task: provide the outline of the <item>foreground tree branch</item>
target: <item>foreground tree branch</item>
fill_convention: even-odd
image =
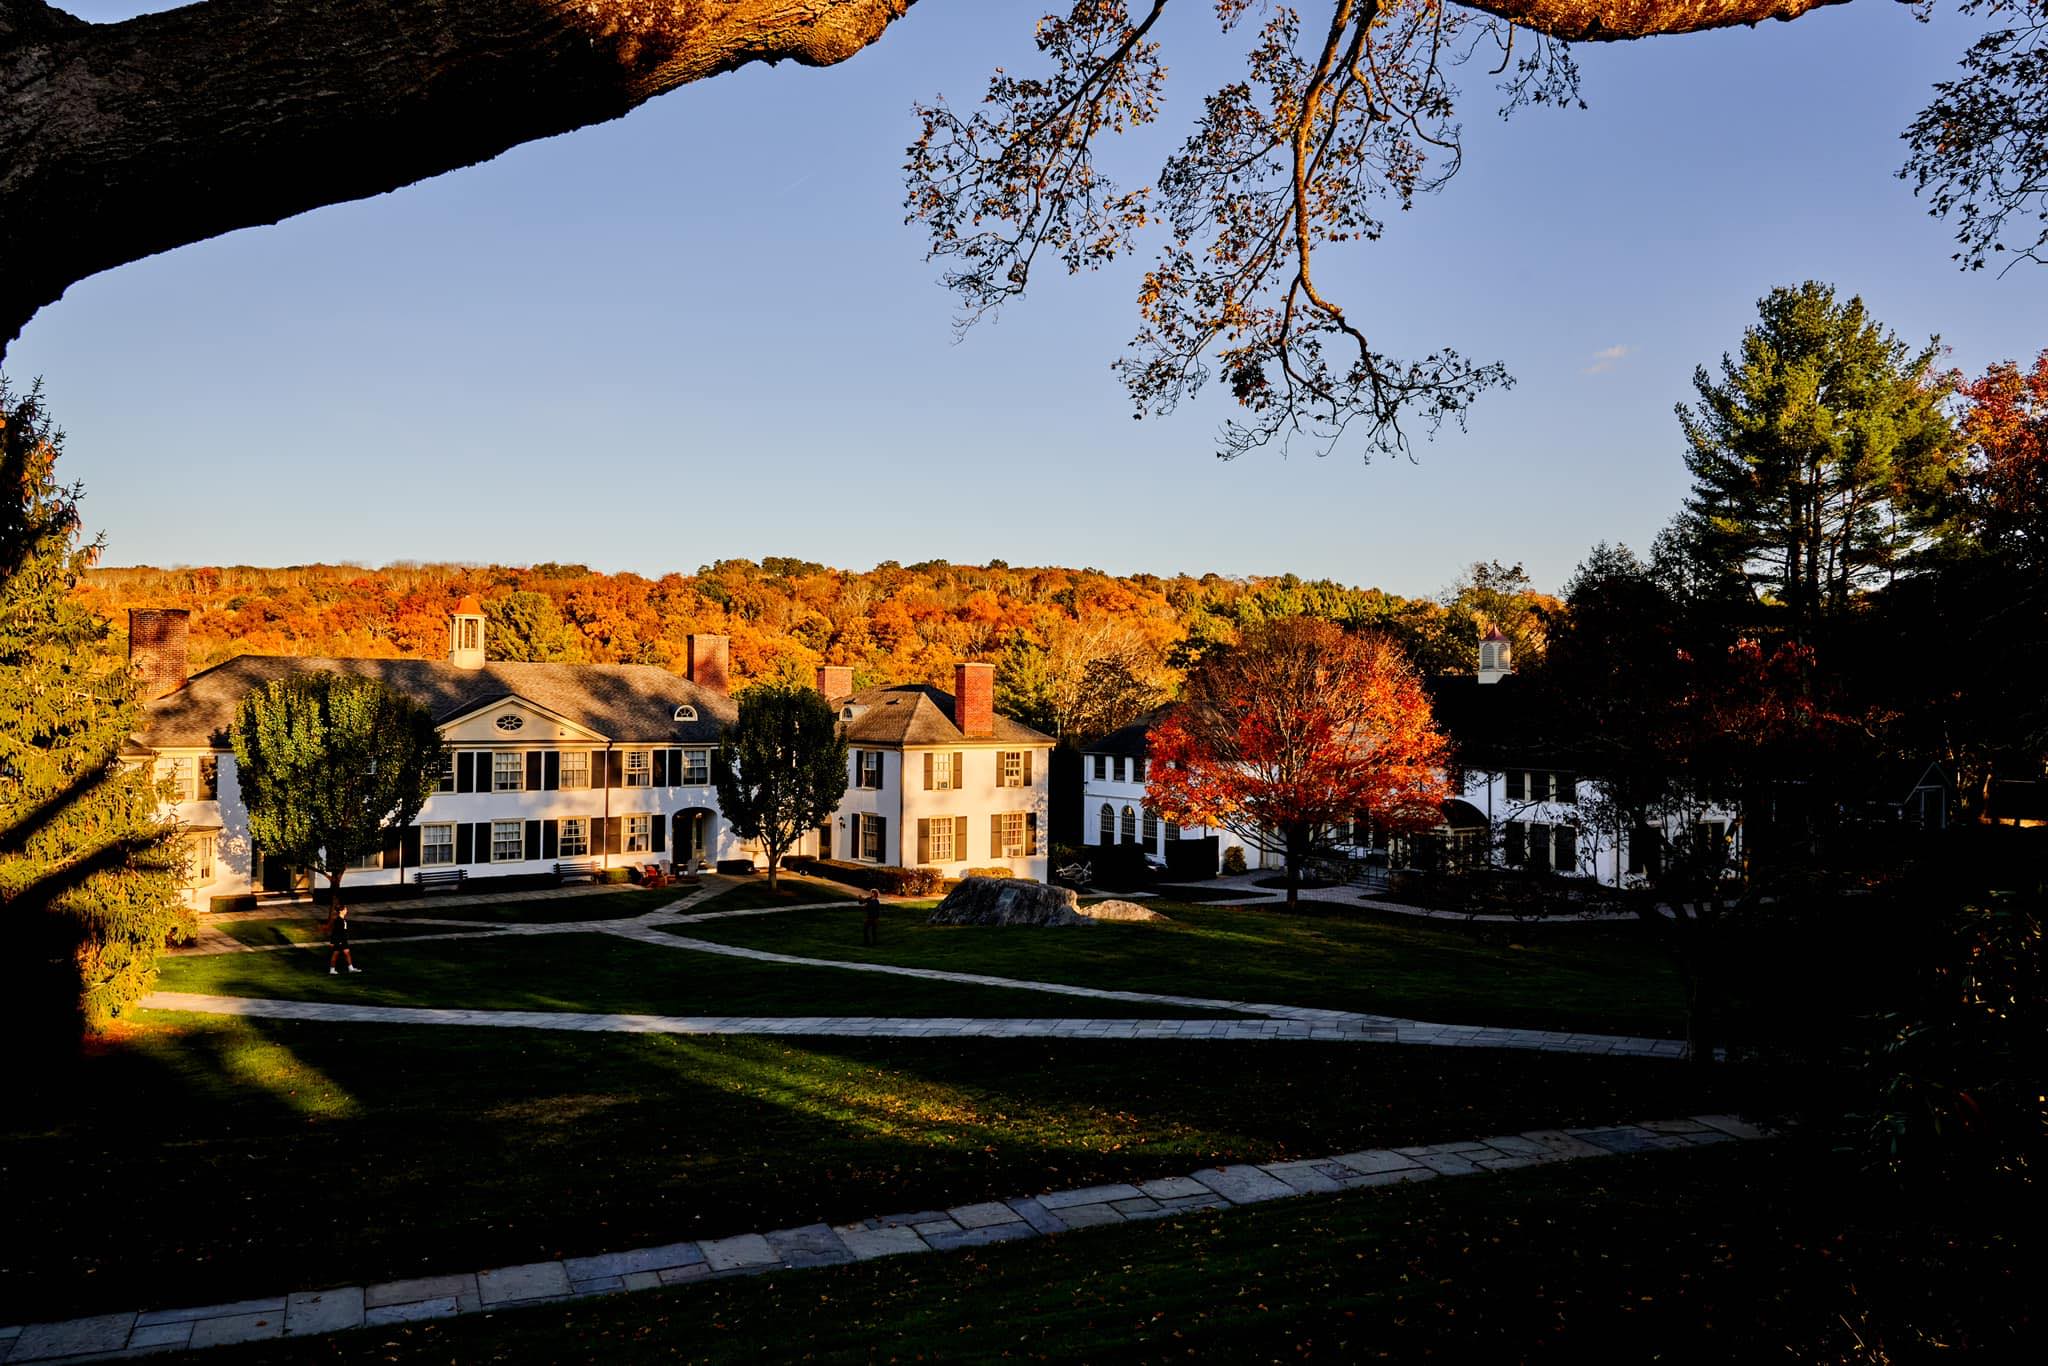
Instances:
[[[329,204],[363,198],[485,160],[519,144],[618,117],[657,94],[755,62],[838,63],[874,42],[915,0],[259,0],[212,0],[111,25],[89,25],[34,0],[0,0],[0,353],[39,308],[88,275],[168,249]]]

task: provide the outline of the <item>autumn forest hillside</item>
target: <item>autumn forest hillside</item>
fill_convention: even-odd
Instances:
[[[245,653],[433,658],[446,652],[447,615],[464,594],[476,594],[490,617],[493,658],[598,663],[647,663],[680,670],[686,635],[708,631],[730,635],[736,681],[809,680],[820,663],[852,665],[857,685],[921,680],[948,685],[956,660],[997,662],[1001,705],[1053,734],[1080,737],[1111,728],[1173,691],[1186,664],[1251,621],[1302,613],[1391,634],[1426,672],[1472,668],[1483,627],[1498,623],[1525,653],[1540,652],[1548,598],[1532,592],[1519,567],[1480,563],[1437,598],[1416,598],[1293,577],[1113,575],[1091,569],[884,563],[866,572],[771,556],[760,562],[733,560],[656,578],[549,563],[523,567],[401,563],[373,569],[356,566],[109,568],[92,571],[78,591],[122,631],[129,607],[189,608],[193,670]]]

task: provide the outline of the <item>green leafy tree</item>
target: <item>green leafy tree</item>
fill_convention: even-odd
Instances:
[[[1796,288],[1778,288],[1760,302],[1760,320],[1745,332],[1739,359],[1724,356],[1718,381],[1703,366],[1695,375],[1699,406],[1678,408],[1694,485],[1680,524],[1687,551],[1736,617],[1751,627],[1773,628],[1813,646],[1859,597],[1903,568],[1921,537],[1920,511],[1929,492],[1950,483],[1962,447],[1943,406],[1949,389],[1932,372],[1936,342],[1914,351],[1870,317],[1860,298],[1838,301],[1833,287],[1810,281]]]
[[[713,758],[712,775],[722,813],[740,839],[758,841],[768,855],[769,887],[775,888],[782,857],[804,834],[832,816],[848,785],[847,747],[829,703],[813,689],[795,685],[763,684],[739,694],[737,720],[726,728]]]
[[[139,719],[126,666],[105,622],[75,597],[72,589],[100,549],[100,542],[80,543],[79,487],[60,485],[54,476],[63,436],[50,423],[38,389],[15,396],[0,379],[0,916],[10,932],[0,987],[20,1037],[63,1039],[102,1025],[148,991],[155,978],[157,953],[169,937],[193,931],[192,912],[181,902],[184,863],[174,827],[160,818],[158,797],[148,767],[121,763],[118,755]]]
[[[518,662],[562,662],[572,660],[573,636],[553,598],[541,592],[521,590],[483,604],[491,626],[490,655],[495,659]]]
[[[381,682],[323,671],[273,681],[246,697],[237,711],[232,739],[252,842],[268,856],[327,876],[332,904],[339,906],[342,882],[350,862],[383,848],[388,834],[410,826],[438,784],[444,750],[428,709]]]

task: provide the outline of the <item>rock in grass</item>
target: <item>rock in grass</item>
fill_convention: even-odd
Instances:
[[[1092,923],[1077,912],[1075,893],[1070,889],[1016,879],[969,877],[962,879],[931,914],[928,923],[936,925],[1015,926],[1065,927]]]
[[[1171,919],[1163,914],[1132,902],[1120,900],[1107,900],[1088,906],[1078,907],[1078,914],[1091,920],[1125,922],[1166,921]]]

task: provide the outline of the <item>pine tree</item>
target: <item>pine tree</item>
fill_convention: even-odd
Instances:
[[[1859,297],[1838,303],[1832,286],[1809,282],[1797,288],[1778,288],[1760,302],[1760,320],[1745,332],[1739,361],[1724,355],[1718,382],[1702,367],[1695,375],[1699,406],[1678,408],[1694,485],[1680,525],[1687,551],[1706,580],[1717,584],[1749,628],[1769,626],[1812,645],[1858,596],[1902,569],[1919,536],[1917,491],[1940,485],[1959,457],[1958,437],[1942,408],[1948,390],[1931,374],[1937,343],[1915,352],[1870,317]]]
[[[8,950],[0,959],[0,993],[21,1034],[48,1041],[102,1026],[147,992],[155,979],[157,954],[169,937],[194,931],[192,911],[180,901],[185,862],[175,829],[161,819],[152,770],[120,756],[139,719],[128,670],[105,622],[75,597],[72,590],[102,544],[81,542],[78,486],[55,481],[63,435],[51,425],[38,388],[17,396],[0,379],[0,921],[7,926]]]

